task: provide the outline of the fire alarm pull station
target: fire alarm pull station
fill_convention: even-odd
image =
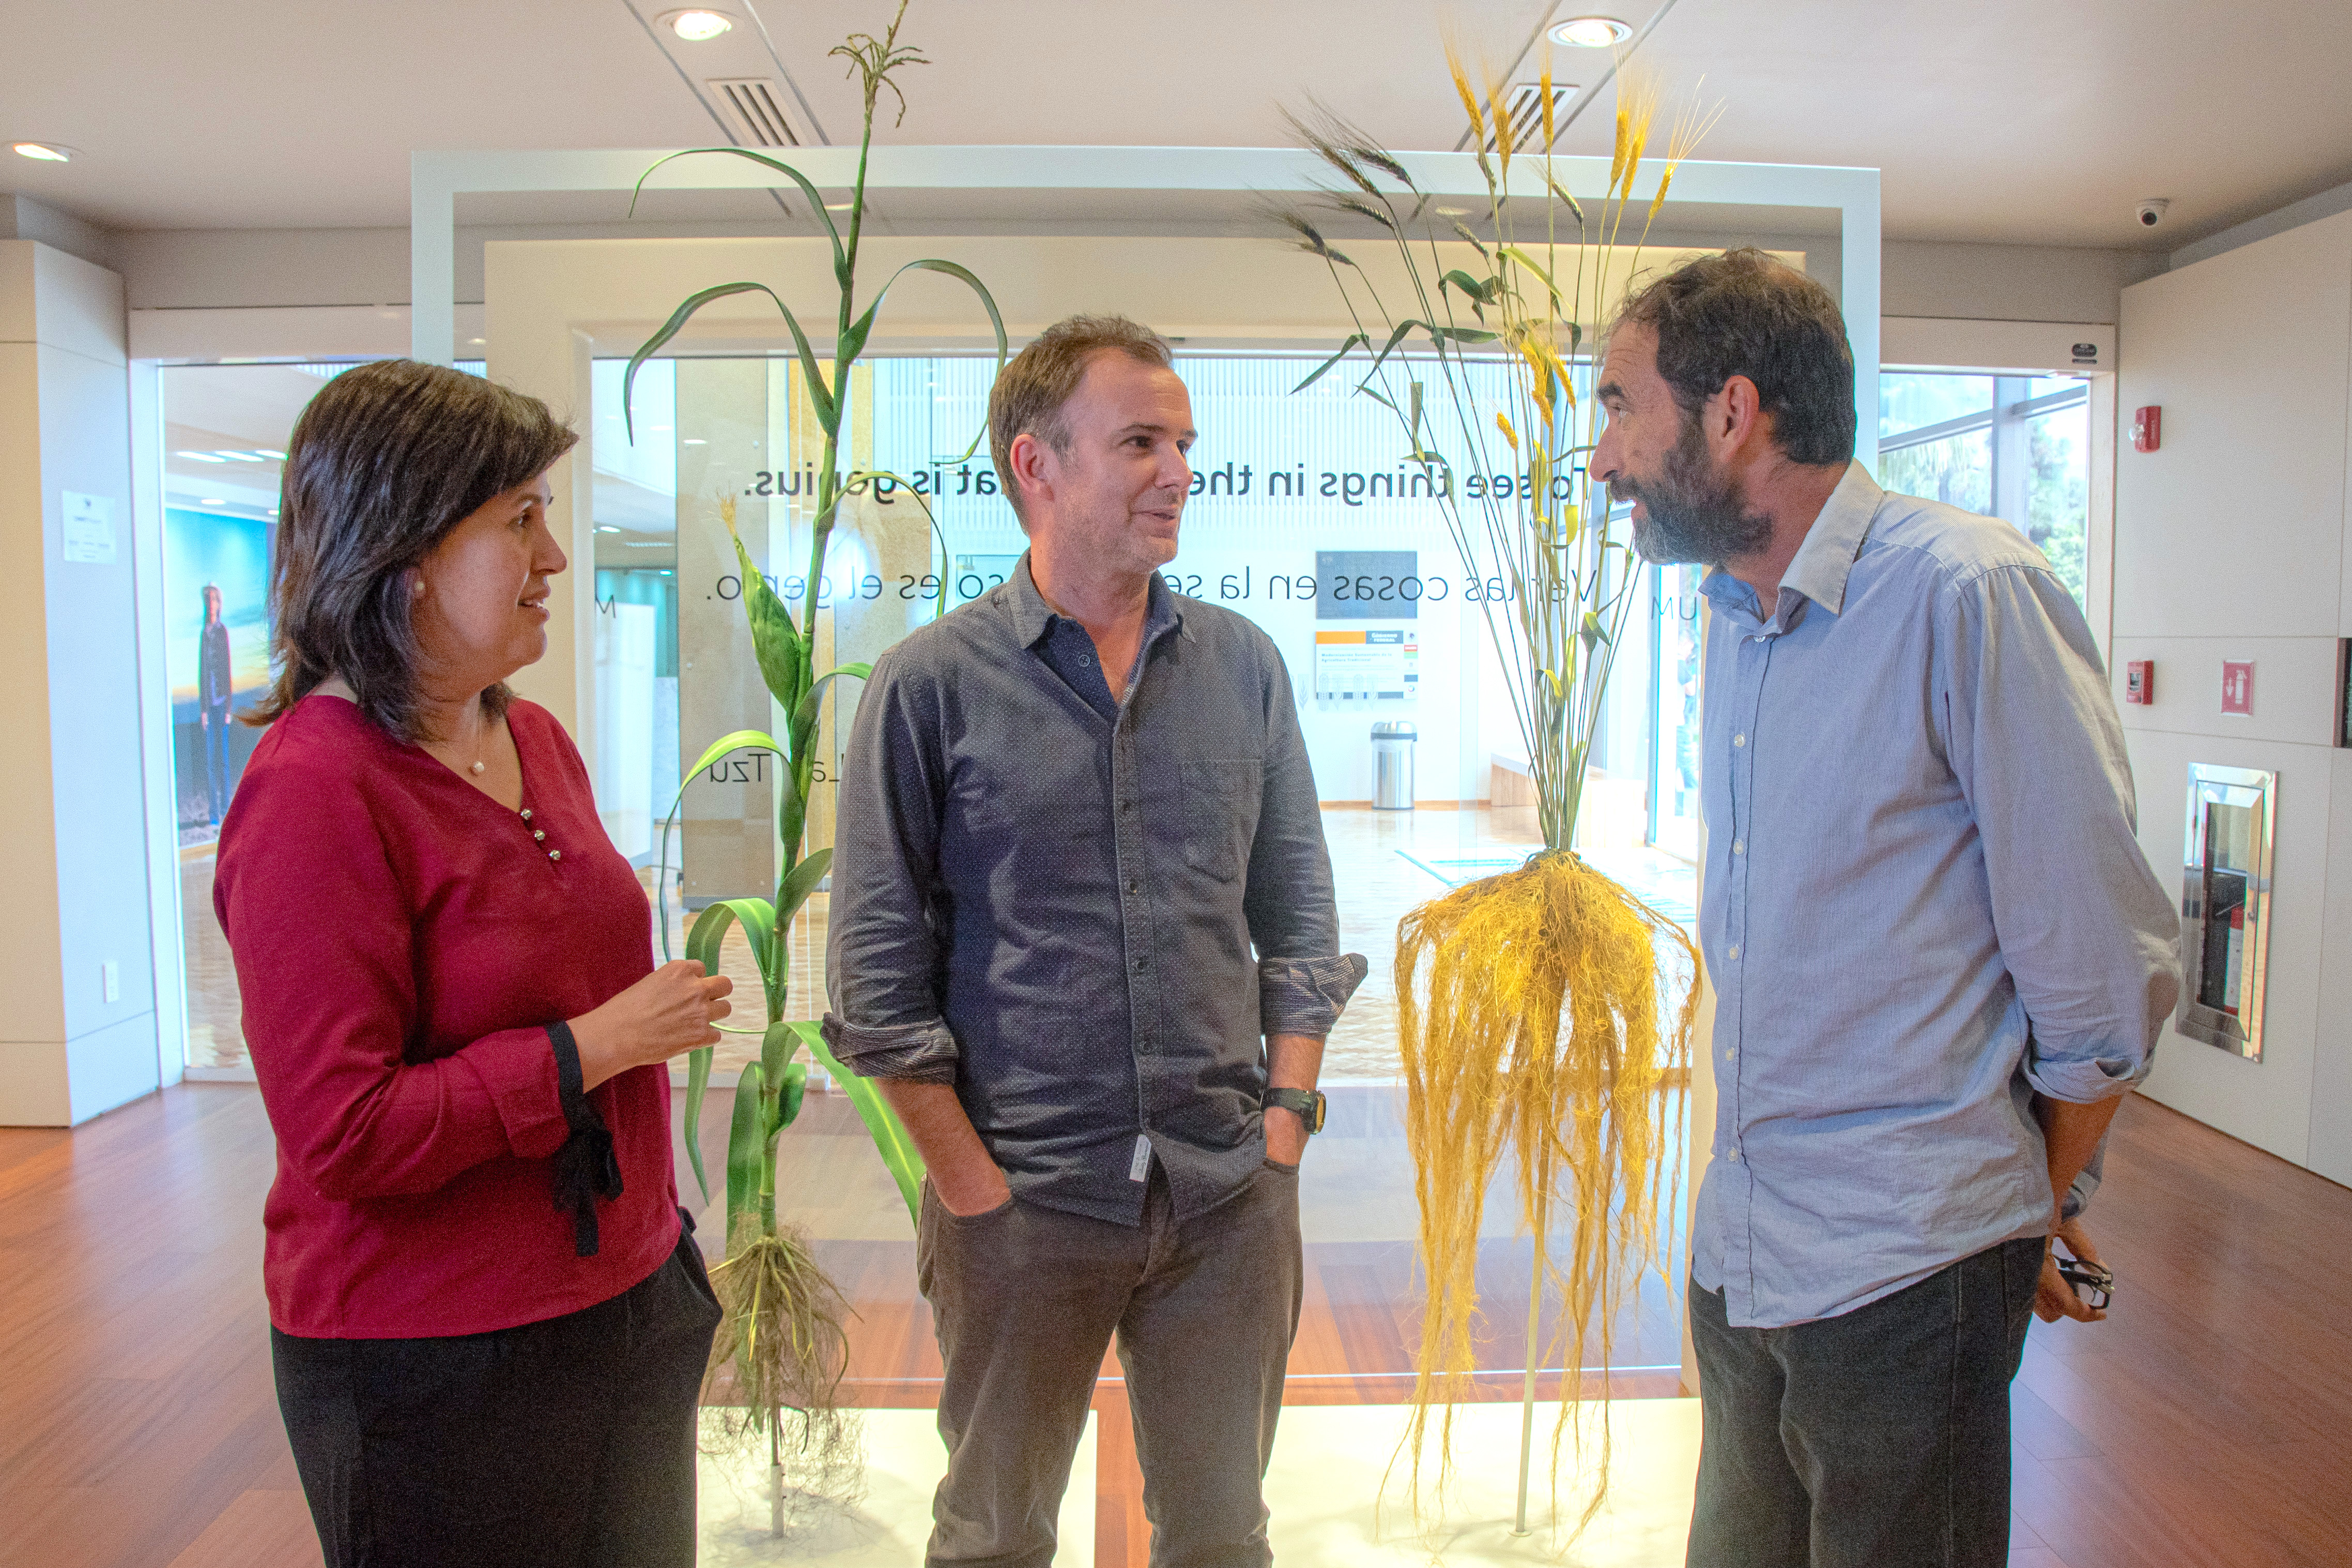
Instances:
[[[2154,660],[2136,660],[2125,664],[2125,702],[2136,705],[2149,705],[2153,700]]]
[[[2160,405],[2147,405],[2135,410],[2132,425],[2132,445],[2136,451],[2145,453],[2158,451],[2160,446]]]

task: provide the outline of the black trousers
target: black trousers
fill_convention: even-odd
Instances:
[[[720,1312],[691,1233],[648,1279],[612,1300],[562,1317],[491,1332],[446,1338],[320,1340],[272,1333],[276,1391],[328,1568],[688,1568],[696,1557],[696,1426],[699,1386]]]
[[[977,1216],[950,1215],[926,1186],[919,1229],[919,1281],[933,1310],[946,1372],[938,1420],[950,1464],[934,1499],[935,1525],[925,1561],[932,1568],[1045,1568],[1056,1559],[1055,1520],[1106,1349],[1115,1339],[1126,1382],[1151,1538],[1150,1568],[1264,1568],[1271,1560],[1262,1492],[1303,1297],[1297,1167],[1266,1163],[1237,1194],[1180,1225],[1173,1217],[1166,1179],[1155,1165],[1140,1227],[1125,1226],[1014,1200]],[[1091,1543],[1075,1543],[1063,1560],[1089,1553]]]
[[[2020,1363],[2046,1243],[2037,1237],[2008,1242],[1967,1258],[1898,1292],[1843,1315],[1773,1330],[1728,1327],[1723,1294],[1690,1287],[1687,1301],[1704,1399],[1702,1448],[1687,1560],[1691,1568],[2004,1568],[2009,1557],[2011,1478],[2010,1386]]]

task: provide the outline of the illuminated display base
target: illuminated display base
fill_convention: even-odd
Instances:
[[[1701,1411],[1696,1399],[1619,1400],[1611,1410],[1613,1459],[1609,1503],[1563,1560],[1546,1531],[1511,1537],[1521,1409],[1517,1402],[1465,1405],[1453,1424],[1458,1479],[1442,1536],[1417,1541],[1400,1482],[1383,1501],[1382,1486],[1408,1412],[1400,1405],[1296,1405],[1285,1408],[1266,1488],[1276,1559],[1286,1568],[1360,1568],[1385,1563],[1427,1565],[1434,1548],[1447,1565],[1565,1562],[1580,1568],[1664,1568],[1683,1563],[1699,1444]],[[707,1458],[701,1476],[702,1563],[708,1568],[752,1563],[812,1563],[836,1568],[901,1568],[919,1562],[929,1528],[932,1493],[946,1464],[931,1410],[866,1410],[865,1495],[851,1508],[824,1507],[782,1542],[767,1536],[763,1480],[733,1483]],[[1097,1423],[1092,1418],[1078,1450],[1060,1517],[1060,1565],[1094,1563]],[[1539,1463],[1557,1404],[1537,1405]]]

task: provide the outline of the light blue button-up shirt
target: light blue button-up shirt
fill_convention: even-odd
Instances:
[[[2040,553],[2009,523],[1884,490],[1855,464],[1811,528],[1768,615],[1749,587],[1718,569],[1701,584],[1712,608],[1704,686],[1702,950],[1718,997],[1711,1051],[1719,1106],[1693,1241],[1694,1279],[1723,1292],[1732,1325],[1777,1326],[1852,1311],[1990,1246],[2046,1229],[2053,1199],[2031,1092],[2081,1103],[2119,1095],[2141,1080],[2177,996],[2179,916],[2135,839],[2133,784],[2102,663],[2081,613]]]

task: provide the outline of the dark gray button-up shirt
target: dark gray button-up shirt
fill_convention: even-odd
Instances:
[[[1361,956],[1339,954],[1331,875],[1313,780],[1284,663],[1268,637],[1244,617],[1151,584],[1143,643],[1124,701],[1113,701],[1085,627],[1049,609],[1024,559],[1008,583],[898,643],[878,660],[861,697],[845,758],[832,875],[827,1042],[861,1076],[949,1081],[1017,1197],[1125,1225],[1139,1224],[1150,1159],[1162,1163],[1180,1218],[1210,1208],[1245,1182],[1263,1159],[1264,1034],[1327,1035],[1366,968]]]

